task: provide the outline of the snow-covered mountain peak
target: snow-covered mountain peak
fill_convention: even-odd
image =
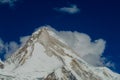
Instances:
[[[1,61],[0,64],[2,63],[4,66],[4,68],[0,69],[0,79],[8,80],[120,80],[120,75],[112,72],[112,71],[106,68],[100,67],[94,67],[90,65],[80,58],[75,51],[70,48],[64,41],[64,40],[60,38],[57,34],[48,28],[46,27],[42,27],[44,28],[39,29],[33,33],[26,43],[26,44],[21,47],[11,56],[3,63]]]

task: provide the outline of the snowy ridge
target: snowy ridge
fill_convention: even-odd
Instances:
[[[80,58],[75,51],[72,50],[62,39],[53,32],[46,27],[43,27],[32,34],[32,35],[26,43],[26,44],[19,49],[10,57],[3,63],[4,62],[0,61],[0,66],[3,65],[3,68],[0,67],[0,80],[120,80],[120,75],[115,73],[108,69],[104,67],[94,67],[90,65]]]

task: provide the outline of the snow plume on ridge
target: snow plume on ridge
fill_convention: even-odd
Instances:
[[[22,36],[24,37],[20,37],[20,41],[22,47],[23,46],[29,38],[31,36]]]

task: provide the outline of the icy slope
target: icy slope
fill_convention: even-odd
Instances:
[[[4,62],[0,62],[0,64],[4,65],[4,68],[1,68],[0,71],[0,80],[120,80],[120,75],[115,73],[104,67],[94,67],[90,65],[80,58],[70,47],[66,45],[66,43],[53,32],[46,27],[45,27],[41,29],[40,29],[32,34],[32,35],[26,43],[26,44],[19,49],[10,57],[3,63]]]

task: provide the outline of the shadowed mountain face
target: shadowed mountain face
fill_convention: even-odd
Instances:
[[[28,41],[11,56],[4,62],[0,61],[0,80],[120,80],[120,75],[115,73],[104,67],[94,67],[90,65],[80,58],[75,51],[70,48],[64,41],[51,30],[48,29],[50,28],[44,27],[43,27],[32,34]]]

